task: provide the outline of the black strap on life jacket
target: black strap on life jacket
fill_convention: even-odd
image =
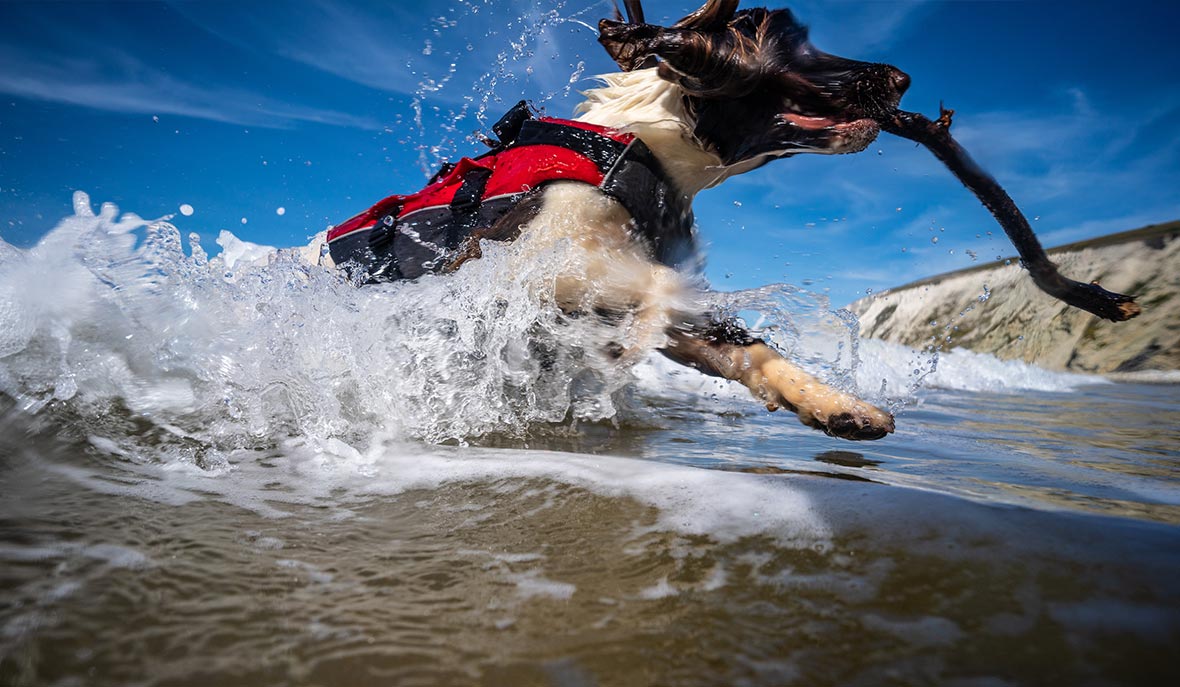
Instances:
[[[502,146],[506,146],[517,140],[523,124],[534,118],[531,108],[525,100],[521,100],[499,119],[492,127],[493,132]]]
[[[449,206],[454,220],[454,229],[456,233],[464,235],[469,234],[478,220],[477,212],[482,202],[486,185],[493,171],[483,168],[474,168],[465,174],[462,184],[456,192]]]
[[[552,145],[573,150],[593,162],[605,176],[600,189],[622,204],[633,217],[638,234],[649,242],[658,261],[675,267],[695,251],[691,199],[673,186],[660,162],[642,140],[635,138],[626,144],[595,132],[563,124],[532,119],[529,112],[529,118],[521,123],[518,134],[509,146]]]

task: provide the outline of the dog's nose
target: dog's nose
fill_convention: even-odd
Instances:
[[[911,79],[909,75],[897,68],[891,67],[891,71],[890,78],[895,89],[899,97],[905,94],[911,83]]]

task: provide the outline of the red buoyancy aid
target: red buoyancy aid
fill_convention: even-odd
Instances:
[[[371,282],[414,278],[444,269],[470,235],[495,223],[527,193],[552,181],[573,181],[593,185],[620,202],[633,215],[635,233],[648,242],[657,261],[674,266],[696,250],[689,199],[673,187],[653,153],[635,135],[592,124],[552,118],[533,119],[523,100],[493,127],[500,140],[489,153],[444,167],[425,188],[411,195],[392,195],[330,230],[327,236],[332,259]]]

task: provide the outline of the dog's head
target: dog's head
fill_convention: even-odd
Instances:
[[[700,8],[668,28],[644,23],[639,0],[626,1],[630,21],[603,19],[599,25],[599,41],[624,71],[656,66],[660,77],[682,88],[697,138],[714,149],[726,164],[804,153],[832,154],[858,152],[870,144],[880,131],[877,121],[895,110],[911,79],[890,65],[861,62],[823,53],[809,42],[807,30],[788,10],[748,9],[737,11],[738,0],[709,0]]]

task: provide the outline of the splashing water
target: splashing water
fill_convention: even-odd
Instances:
[[[561,260],[540,261],[530,273],[510,272],[504,263],[510,247],[489,244],[482,257],[453,276],[357,289],[336,271],[319,266],[299,250],[277,250],[244,242],[224,230],[218,240],[223,254],[209,260],[194,240],[190,255],[184,252],[178,230],[168,222],[148,222],[106,204],[95,217],[84,193],[75,197],[76,212],[27,253],[0,243],[0,295],[6,327],[0,337],[0,388],[30,413],[68,401],[71,412],[97,423],[115,411],[147,419],[164,434],[227,448],[265,444],[277,436],[356,437],[378,431],[439,443],[494,432],[518,433],[530,424],[613,417],[616,411],[613,395],[630,379],[619,366],[606,363],[602,352],[612,331],[562,316],[533,297],[530,286],[551,277]]]
[[[632,370],[608,358],[606,345],[626,334],[591,319],[570,318],[537,294],[562,268],[564,256],[550,254],[522,269],[511,259],[513,244],[486,244],[482,257],[452,275],[357,289],[341,272],[319,265],[319,253],[309,248],[275,249],[246,242],[223,230],[218,240],[223,252],[209,259],[193,233],[186,253],[177,228],[165,221],[149,222],[105,204],[96,216],[85,193],[76,193],[75,212],[27,252],[0,243],[0,390],[26,412],[62,413],[78,431],[153,445],[153,452],[215,466],[224,450],[266,447],[293,435],[316,441],[342,440],[363,447],[376,437],[454,444],[489,434],[523,437],[532,432],[567,431],[581,421],[644,419],[650,399],[684,392],[685,382],[669,382],[671,365],[657,357]],[[778,284],[742,292],[709,294],[709,308],[745,318],[758,334],[828,381],[898,411],[910,404],[937,364],[936,354],[858,340],[856,318],[844,310],[831,310],[825,298]],[[936,385],[953,388],[1070,388],[1076,378],[962,353],[970,358],[931,379]],[[692,374],[688,386],[715,398],[718,392],[743,409],[756,407],[741,386]]]
[[[584,73],[586,61],[561,54],[558,45],[561,31],[598,32],[585,19],[598,16],[599,7],[592,5],[569,8],[564,0],[526,9],[494,7],[471,3],[451,7],[451,18],[441,17],[433,22],[433,38],[426,40],[421,51],[425,59],[414,61],[414,70],[422,75],[412,96],[409,135],[402,142],[418,151],[418,167],[426,178],[432,176],[442,161],[471,153],[471,147],[483,141],[479,131],[485,131],[519,98],[526,98],[540,109],[567,98]],[[503,45],[490,63],[473,59],[475,44]],[[479,16],[499,12],[495,17]]]
[[[147,419],[161,436],[190,439],[224,448],[265,444],[280,436],[353,437],[379,431],[440,443],[494,431],[518,432],[530,423],[608,417],[615,412],[611,396],[627,379],[621,370],[596,362],[596,332],[529,297],[528,287],[555,263],[537,265],[537,274],[508,274],[504,267],[505,247],[489,246],[483,258],[452,277],[356,289],[337,271],[318,266],[299,250],[265,249],[222,232],[223,254],[208,260],[197,244],[186,255],[177,228],[166,222],[148,222],[106,204],[95,217],[84,193],[76,195],[76,212],[27,253],[0,242],[0,306],[6,326],[0,336],[0,389],[30,413],[62,405],[93,425],[110,416]]]

